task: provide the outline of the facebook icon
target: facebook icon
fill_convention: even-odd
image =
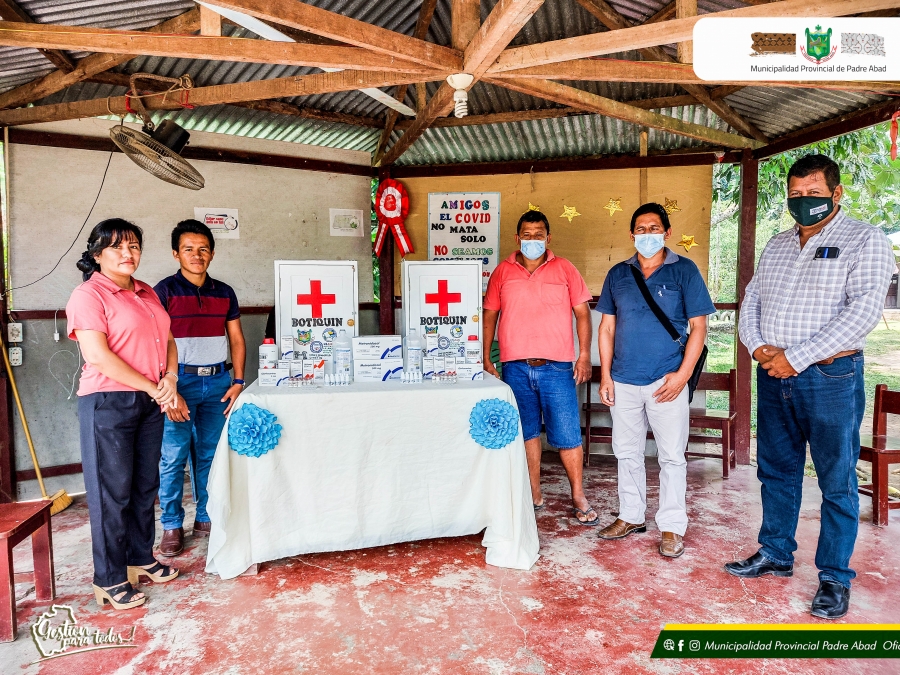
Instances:
[[[678,647],[678,651],[682,653],[684,642],[683,638],[682,640],[679,640],[677,645]]]

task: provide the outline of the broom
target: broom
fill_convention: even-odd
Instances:
[[[43,500],[52,501],[51,516],[61,512],[73,503],[72,499],[63,488],[55,493],[52,497],[48,497],[43,481],[39,464],[36,455],[34,446],[18,390],[6,347],[0,334],[0,349],[3,353],[3,357],[13,393],[28,444],[36,475],[42,495]]]

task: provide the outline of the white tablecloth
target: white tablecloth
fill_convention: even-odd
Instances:
[[[357,383],[348,387],[296,388],[260,388],[255,382],[243,392],[236,407],[250,402],[275,414],[283,428],[279,445],[259,458],[243,456],[229,449],[226,424],[210,471],[208,511],[212,521],[206,571],[233,578],[254,564],[306,553],[357,549],[407,541],[484,532],[487,564],[528,570],[538,558],[538,535],[532,506],[521,425],[516,439],[502,450],[486,450],[469,435],[469,414],[477,402],[495,397],[516,405],[511,388],[487,374],[485,380],[452,384]]]

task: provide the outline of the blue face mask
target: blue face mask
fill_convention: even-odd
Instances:
[[[635,236],[634,241],[636,250],[645,258],[651,258],[663,248],[665,239],[664,234],[641,234]]]
[[[546,242],[543,240],[520,240],[520,250],[524,257],[530,260],[536,260],[543,256],[546,250]]]

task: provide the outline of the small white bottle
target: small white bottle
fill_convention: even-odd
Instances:
[[[465,345],[465,364],[482,364],[482,348],[481,343],[476,335],[470,335]]]
[[[343,374],[351,375],[353,370],[352,361],[352,340],[347,334],[345,329],[340,329],[338,334],[333,343],[333,353],[332,358],[334,374],[338,375]]]
[[[273,338],[265,338],[263,343],[260,347],[259,352],[259,367],[262,369],[273,369],[277,367],[278,357],[278,348]]]
[[[403,350],[404,360],[404,372],[421,372],[422,368],[423,350],[424,346],[420,335],[413,329],[409,329],[407,336],[404,339],[404,346]]]

